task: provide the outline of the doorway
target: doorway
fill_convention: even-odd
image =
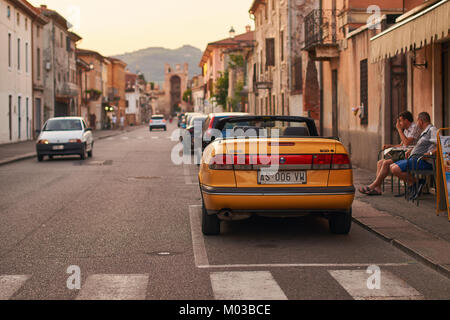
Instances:
[[[442,64],[443,84],[442,89],[443,87],[443,116],[444,122],[443,126],[446,128],[450,127],[450,42],[445,42],[442,47]]]
[[[401,140],[396,128],[396,120],[398,115],[402,112],[407,111],[407,62],[406,55],[398,55],[394,57],[389,60],[390,68],[390,87],[391,91],[390,98],[390,114],[391,116],[388,122],[389,129],[390,135],[390,144],[396,145],[401,143]]]
[[[34,117],[35,121],[35,128],[36,132],[40,132],[41,130],[41,98],[36,98],[35,101],[35,113]]]

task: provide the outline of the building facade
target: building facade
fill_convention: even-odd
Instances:
[[[251,113],[258,114],[267,114],[309,116],[317,120],[320,118],[320,94],[318,64],[308,58],[302,50],[305,46],[304,29],[304,21],[307,13],[318,6],[318,1],[308,0],[254,0],[250,10],[255,22],[255,47],[249,61],[248,75],[249,83],[249,108]]]
[[[395,144],[400,141],[395,127],[396,118],[400,112],[410,110],[415,116],[424,111],[429,112],[437,126],[446,125],[445,115],[448,104],[444,88],[448,87],[448,57],[449,1],[379,1],[377,10],[373,11],[369,8],[371,1],[333,0],[322,0],[320,4],[320,9],[311,11],[306,20],[305,27],[306,44],[305,48],[308,58],[320,62],[323,76],[321,85],[322,89],[321,127],[324,135],[339,136],[351,154],[353,163],[359,167],[374,169],[376,165],[379,151],[384,144]]]
[[[82,38],[70,31],[68,21],[57,12],[49,9],[45,5],[41,5],[40,12],[50,21],[43,27],[44,45],[43,57],[44,61],[44,121],[52,117],[76,115],[79,109],[79,100],[78,102],[79,89],[77,83],[76,43]]]
[[[186,109],[186,105],[183,101],[183,96],[184,92],[188,89],[189,71],[189,67],[187,63],[185,63],[182,68],[181,64],[177,64],[174,69],[171,65],[167,64],[165,66],[165,80],[163,88],[164,94],[164,98],[159,100],[158,106],[158,110],[167,116],[175,114],[177,112],[182,111]]]
[[[114,109],[113,113],[119,120],[123,117],[126,121],[126,94],[125,96],[126,83],[125,76],[127,64],[121,60],[114,58],[110,57],[106,59],[109,61],[108,68],[108,79],[107,83],[108,101],[109,105]]]
[[[0,77],[0,143],[8,143],[28,140],[34,138],[33,127],[33,91],[32,44],[33,38],[32,27],[33,21],[39,17],[38,13],[32,9],[32,6],[24,1],[10,1],[0,0],[0,41],[3,44],[0,49],[0,73],[3,77]]]

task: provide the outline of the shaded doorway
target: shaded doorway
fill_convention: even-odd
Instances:
[[[339,136],[339,128],[338,123],[339,119],[338,114],[338,71],[336,70],[332,70],[332,134],[335,138]]]
[[[390,144],[396,145],[401,143],[401,140],[396,128],[396,121],[399,114],[407,110],[407,64],[406,55],[402,54],[394,57],[389,60],[390,72],[390,113],[391,117],[387,123],[389,127],[390,137]]]
[[[445,42],[442,47],[442,66],[443,84],[442,89],[443,87],[443,109],[444,127],[450,127],[450,42]]]

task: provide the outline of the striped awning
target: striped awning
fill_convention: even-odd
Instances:
[[[393,26],[381,33],[371,39],[370,59],[374,63],[383,59],[389,58],[401,53],[405,53],[411,50],[417,49],[449,36],[450,24],[450,0],[443,0]]]

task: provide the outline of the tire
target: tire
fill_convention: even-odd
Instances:
[[[333,214],[329,219],[329,224],[330,232],[334,234],[338,234],[345,235],[349,234],[352,224],[352,208],[347,211],[342,213]]]
[[[217,215],[208,215],[205,207],[203,203],[202,210],[202,233],[206,236],[210,236],[219,235],[220,233],[220,226],[221,222]]]
[[[91,158],[93,157],[93,153],[94,145],[92,142],[91,149],[88,153],[88,157]]]
[[[167,131],[167,127],[166,128],[165,126],[164,131]]]
[[[151,129],[153,128],[148,129],[150,130],[150,132],[154,131]]]
[[[85,160],[89,157],[88,156],[86,149],[87,149],[85,143],[82,147],[82,150],[80,156],[81,160]]]
[[[37,156],[38,162],[42,162],[44,160],[44,156],[39,154],[37,154]]]

